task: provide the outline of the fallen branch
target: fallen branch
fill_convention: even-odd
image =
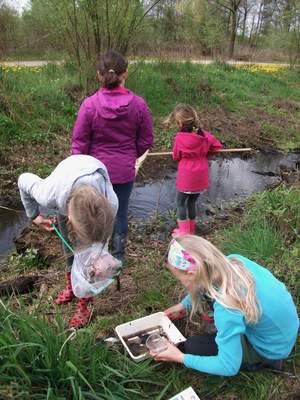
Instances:
[[[4,206],[0,206],[1,209],[5,209],[6,210],[15,212],[19,213],[23,212],[21,210],[17,210],[9,208]]]
[[[139,169],[145,160],[147,156],[148,154],[149,156],[149,150],[147,150],[143,155],[136,160],[135,169],[135,175],[137,175]]]
[[[147,156],[155,156],[168,155],[172,155],[172,152],[163,152],[149,153],[149,150],[147,150],[143,155],[136,160],[135,171],[136,169],[136,176],[140,167],[141,167]],[[232,149],[223,149],[214,151],[210,151],[210,153],[214,153],[219,154],[217,153],[236,152],[249,152],[254,150],[251,148],[234,148]]]
[[[15,292],[21,294],[32,292],[34,289],[34,285],[37,280],[38,280],[39,276],[34,275],[36,276],[22,276],[15,279],[10,280],[6,281],[0,283],[0,295],[7,295],[11,294]]]
[[[223,149],[214,151],[210,151],[212,154],[212,152],[217,153],[236,152],[249,152],[254,150],[251,148],[234,148],[232,149]],[[172,155],[172,152],[157,152],[155,153],[148,153],[147,156],[153,156],[168,155]]]

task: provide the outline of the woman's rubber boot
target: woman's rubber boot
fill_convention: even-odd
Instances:
[[[70,302],[75,296],[72,289],[71,279],[71,275],[70,273],[66,273],[67,285],[66,287],[61,293],[55,300],[55,303],[58,305],[62,305],[62,304]]]
[[[80,328],[88,324],[90,320],[90,316],[91,312],[89,311],[87,307],[89,303],[89,302],[93,301],[93,300],[92,296],[91,298],[79,298],[78,301],[78,308],[76,313],[72,318],[70,321],[69,325],[73,327]]]
[[[188,218],[187,220],[181,221],[182,220],[177,220],[179,228],[174,230],[172,234],[172,237],[177,237],[185,235],[190,234],[190,221]]]
[[[191,234],[193,235],[195,231],[196,221],[194,220],[190,220],[190,234]]]
[[[124,262],[125,251],[127,240],[127,232],[119,232],[113,234],[111,242],[111,255],[122,262],[122,266]]]

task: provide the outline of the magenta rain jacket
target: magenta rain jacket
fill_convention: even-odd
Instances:
[[[178,132],[174,139],[173,153],[172,156],[175,161],[179,162],[176,186],[178,190],[183,191],[191,191],[191,192],[203,190],[209,187],[210,184],[209,179],[209,166],[207,157],[211,156],[215,153],[209,153],[214,150],[220,150],[222,147],[221,143],[211,134],[201,129],[205,136],[204,137],[196,133],[182,132]]]
[[[122,87],[114,90],[108,90],[102,88],[93,95],[84,100],[79,110],[77,119],[73,130],[71,154],[88,154],[100,160],[107,168],[111,182],[114,184],[126,183],[135,179],[135,165],[136,159],[145,153],[151,146],[154,138],[151,118],[149,110],[145,100],[126,89]]]

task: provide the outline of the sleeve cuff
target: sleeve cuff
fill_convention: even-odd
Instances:
[[[38,214],[33,217],[31,217],[29,218],[31,222],[35,220],[40,214],[40,211]]]

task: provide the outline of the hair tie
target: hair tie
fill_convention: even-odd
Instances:
[[[197,269],[197,265],[195,261],[183,247],[174,239],[172,239],[169,251],[168,258],[169,263],[174,267],[178,269],[188,271]]]
[[[114,73],[116,72],[112,69],[110,69],[109,72],[110,74],[111,72]]]

